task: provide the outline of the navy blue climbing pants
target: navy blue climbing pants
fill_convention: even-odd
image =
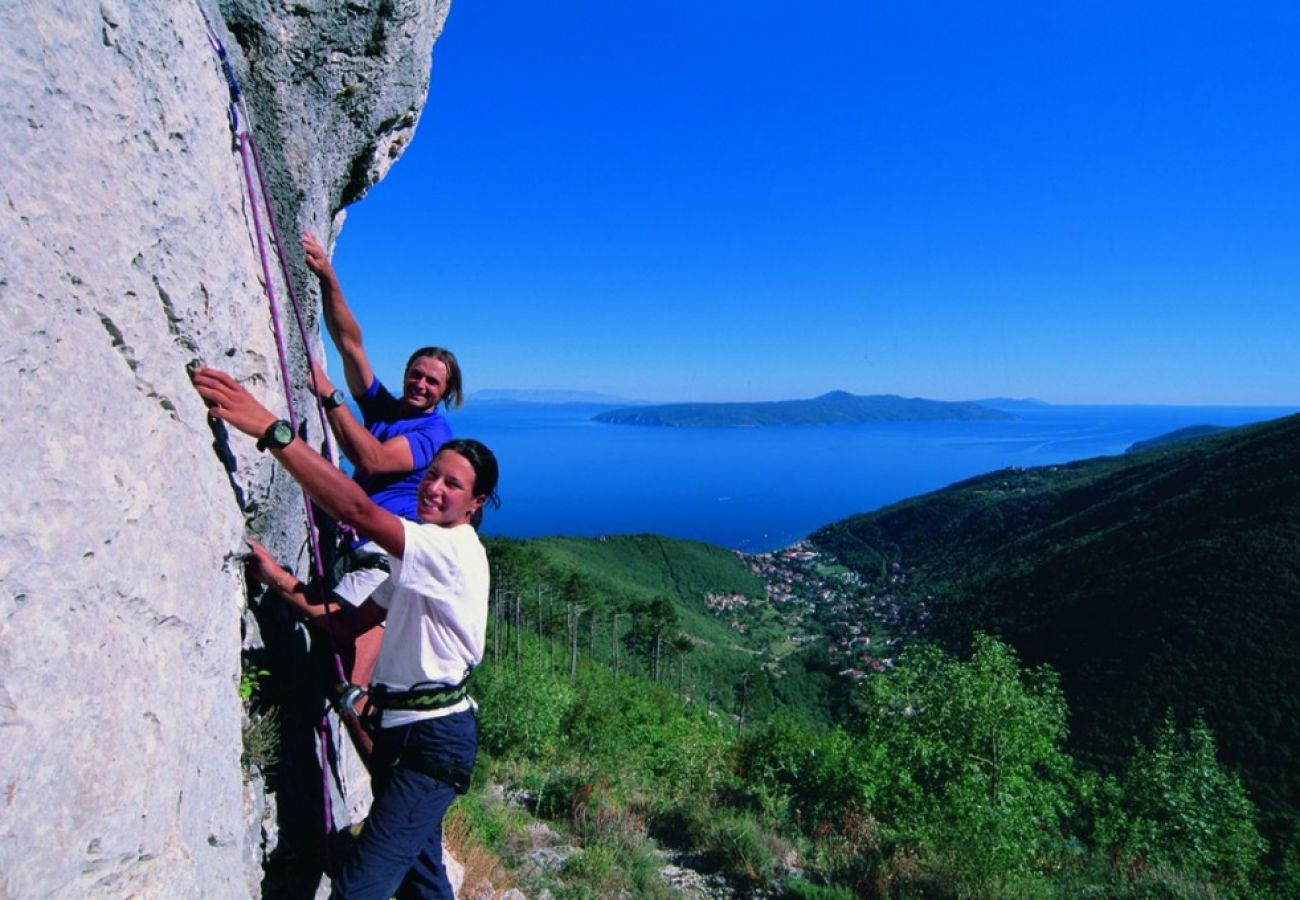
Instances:
[[[407,900],[411,898],[454,898],[442,859],[442,820],[456,793],[454,773],[468,773],[473,764],[477,742],[477,722],[472,710],[381,730],[376,734],[372,780],[374,801],[352,854],[333,883],[331,900]]]

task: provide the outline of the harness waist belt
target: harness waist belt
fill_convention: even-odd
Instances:
[[[408,690],[394,690],[380,683],[372,684],[369,691],[370,703],[379,710],[394,710],[427,711],[446,708],[460,702],[468,696],[468,676],[456,685],[435,684],[425,687],[417,686]]]

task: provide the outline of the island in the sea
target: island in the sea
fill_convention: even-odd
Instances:
[[[680,403],[619,408],[599,413],[592,419],[606,423],[666,427],[753,427],[818,425],[897,421],[1006,420],[1015,418],[1013,414],[968,401],[955,402],[903,397],[896,395],[856,395],[843,391],[833,391],[814,398],[783,401],[749,402]]]

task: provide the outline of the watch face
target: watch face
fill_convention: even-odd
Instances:
[[[281,420],[275,423],[268,436],[268,445],[279,449],[286,446],[292,441],[294,434],[291,426],[287,421]]]
[[[330,394],[326,400],[326,404],[327,408],[332,409],[341,406],[345,403],[345,398],[342,390],[336,389]]]
[[[263,451],[267,449],[279,449],[288,445],[294,439],[294,432],[290,423],[285,420],[276,420],[266,431],[256,444],[258,450]]]

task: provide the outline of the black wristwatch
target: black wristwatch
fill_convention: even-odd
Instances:
[[[292,425],[284,419],[279,419],[272,423],[257,442],[256,446],[259,451],[264,451],[270,449],[281,449],[287,446],[295,437]]]
[[[340,389],[336,389],[322,399],[322,405],[325,411],[330,411],[344,405],[346,399],[344,394]]]

